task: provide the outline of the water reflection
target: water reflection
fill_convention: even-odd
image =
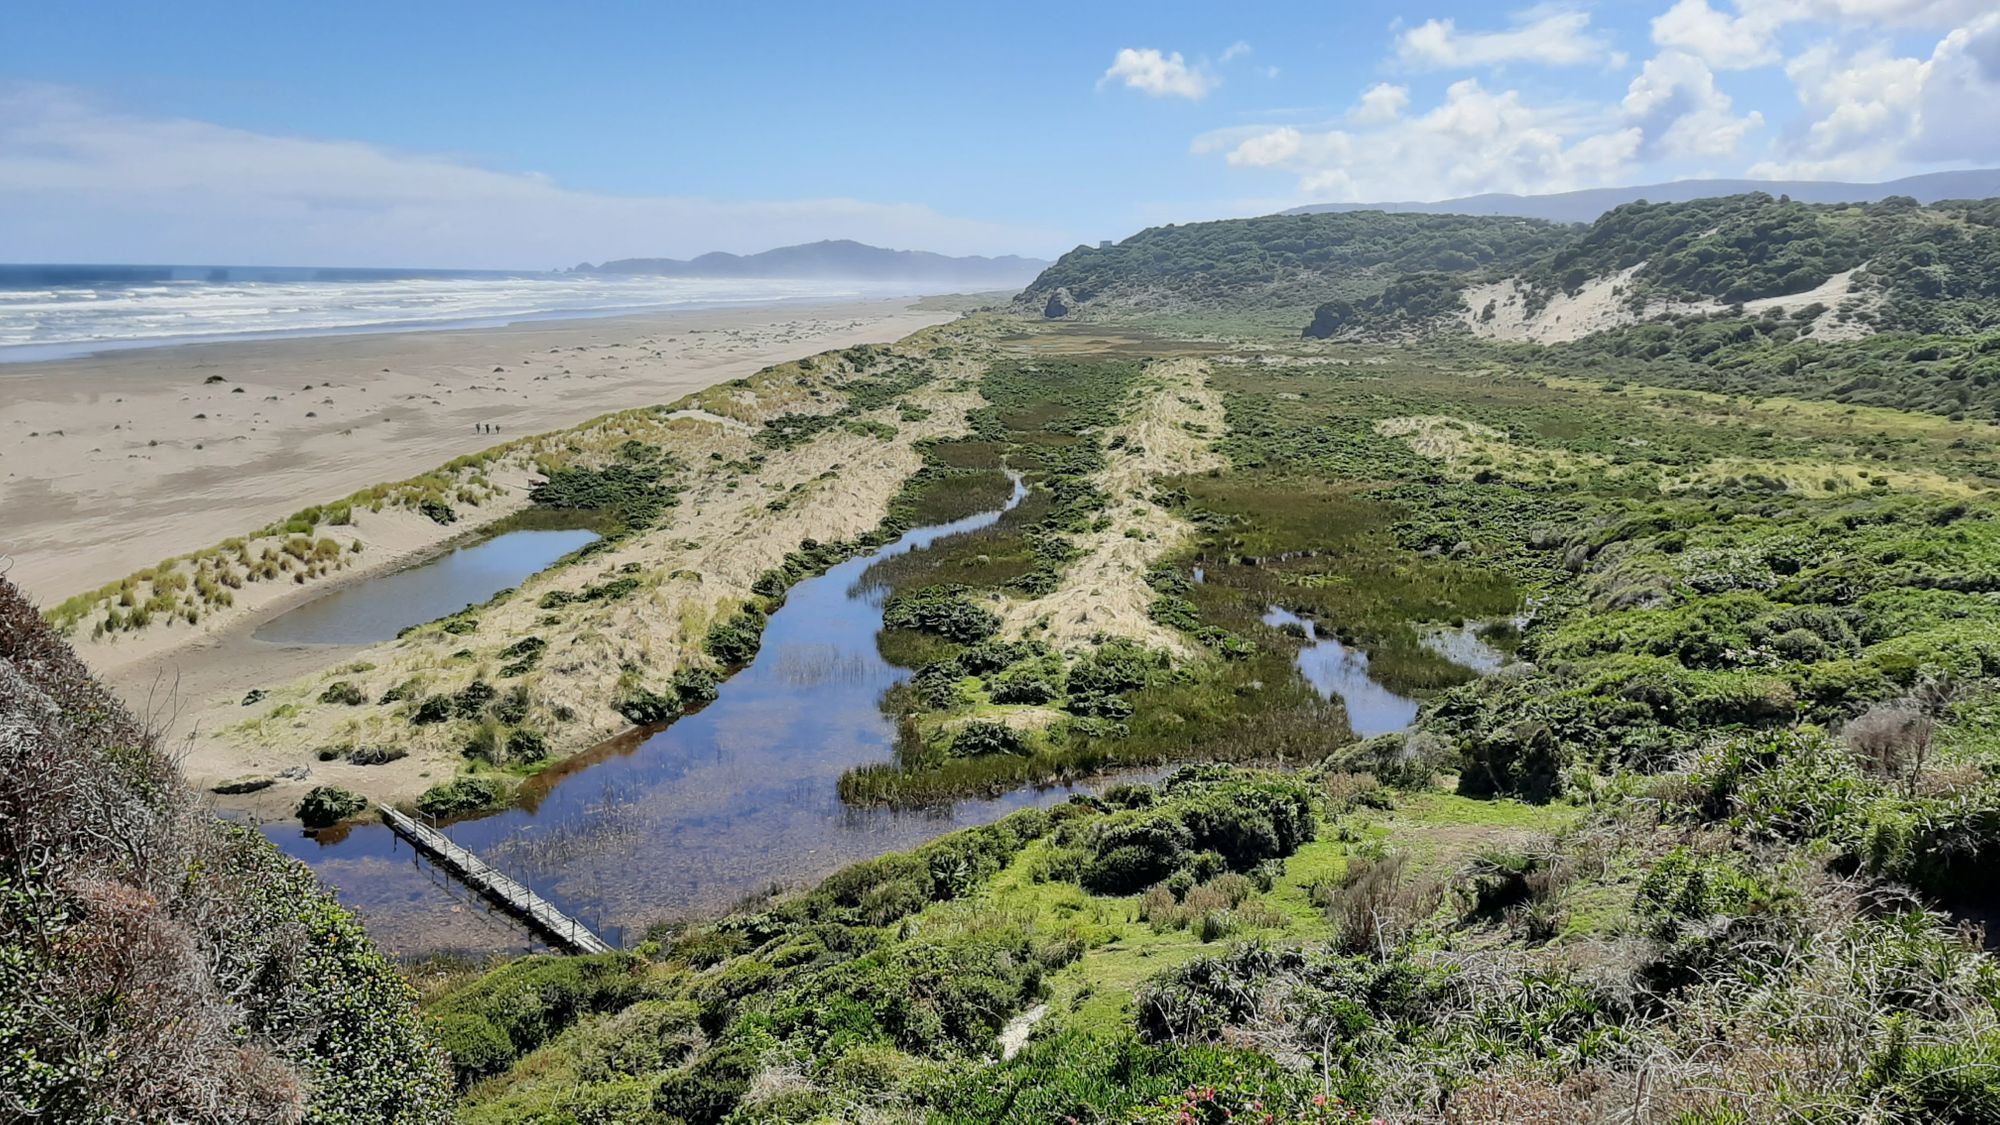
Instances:
[[[426,623],[481,603],[551,565],[562,556],[598,538],[597,533],[586,530],[516,530],[455,550],[422,564],[344,587],[281,615],[261,626],[254,634],[257,640],[291,644],[372,644],[392,639],[409,626]]]
[[[449,833],[614,942],[632,942],[649,921],[717,912],[773,884],[809,881],[856,860],[916,845],[949,830],[991,821],[1017,808],[1055,804],[1073,790],[1052,788],[918,812],[849,809],[836,798],[836,779],[849,767],[890,758],[896,730],[877,706],[884,691],[909,674],[883,660],[876,649],[881,593],[855,587],[873,563],[997,521],[997,511],[911,532],[895,542],[799,584],[770,619],[758,659],[722,685],[717,701],[655,734],[616,741],[537,779],[519,808],[452,827]],[[318,841],[293,829],[271,831],[284,849],[308,861],[348,904],[360,909],[376,939],[397,952],[523,948],[529,939],[511,927],[497,934],[465,923],[464,903],[383,826],[364,823],[337,842]],[[1009,509],[1025,494],[1017,479]]]
[[[1361,739],[1406,730],[1414,722],[1418,709],[1417,701],[1392,692],[1369,677],[1367,654],[1347,647],[1333,637],[1321,635],[1314,622],[1277,606],[1269,607],[1262,621],[1272,627],[1294,626],[1302,630],[1307,642],[1296,658],[1297,667],[1323,698],[1341,698],[1353,733]]]
[[[1487,622],[1467,621],[1456,627],[1438,625],[1422,630],[1420,636],[1421,643],[1433,652],[1482,676],[1490,676],[1508,662],[1508,657],[1480,635]]]

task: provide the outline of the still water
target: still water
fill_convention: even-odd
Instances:
[[[871,564],[998,521],[998,510],[910,532],[895,542],[798,584],[770,620],[756,661],[721,685],[718,700],[649,737],[607,746],[537,778],[520,808],[450,827],[449,834],[616,943],[634,944],[648,922],[717,912],[772,885],[808,882],[851,862],[920,844],[942,833],[995,820],[1018,808],[1056,804],[1075,790],[1056,787],[918,812],[849,809],[836,796],[837,779],[848,767],[891,759],[896,730],[877,705],[885,691],[910,673],[885,662],[876,650],[882,595],[857,585]],[[286,851],[307,861],[347,904],[361,910],[375,939],[399,953],[525,948],[526,935],[422,863],[384,827],[368,822],[338,837],[315,839],[294,828],[267,828]],[[1018,480],[1010,509],[1024,494]]]
[[[1277,606],[1270,606],[1262,620],[1268,626],[1294,625],[1303,628],[1307,642],[1295,659],[1298,669],[1324,699],[1339,698],[1345,705],[1351,730],[1360,739],[1406,730],[1416,719],[1419,702],[1391,691],[1370,678],[1366,653],[1347,647],[1333,637],[1320,634],[1314,622]]]
[[[476,605],[549,566],[564,555],[599,538],[595,532],[584,530],[517,530],[457,549],[420,565],[346,587],[274,618],[255,631],[256,640],[292,644],[372,644],[392,639],[409,626],[426,623]]]

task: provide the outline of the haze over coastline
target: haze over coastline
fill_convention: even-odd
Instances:
[[[824,243],[744,257],[713,255],[669,269],[647,268],[648,259],[595,271],[400,269],[302,266],[0,264],[0,364],[156,345],[451,327],[495,326],[523,321],[805,301],[819,302],[1019,286],[1048,263],[1029,259],[954,258],[936,254],[889,251],[852,243]]]

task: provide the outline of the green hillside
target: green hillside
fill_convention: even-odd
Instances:
[[[180,779],[153,729],[128,712],[88,671],[13,585],[0,578],[0,1120],[60,1122],[436,1122],[448,1111],[449,1073],[415,1018],[415,991],[303,865],[282,856],[254,830],[219,821]]]
[[[1281,315],[1321,336],[1344,333],[1382,335],[1442,324],[1463,309],[1451,290],[1508,276],[1522,281],[1531,311],[1594,280],[1637,269],[1619,295],[1637,310],[1648,302],[1710,302],[1720,306],[1805,292],[1854,270],[1855,318],[1876,330],[1933,333],[1979,332],[2000,324],[2000,200],[1943,202],[1924,207],[1905,197],[1864,204],[1810,204],[1754,193],[1671,204],[1630,203],[1616,208],[1586,227],[1510,218],[1358,212],[1278,216],[1150,228],[1116,244],[1074,250],[1049,267],[1016,300],[1017,309],[1044,316],[1055,301],[1064,315],[1094,319],[1192,315],[1202,322],[1234,312],[1259,325]]]
[[[1804,204],[1757,193],[1674,204],[1630,204],[1613,209],[1569,243],[1524,271],[1524,277],[1540,295],[1578,288],[1587,281],[1639,266],[1630,296],[1735,303],[1809,291],[1841,272],[1861,268],[1861,287],[1882,292],[1887,302],[1875,320],[1884,329],[1963,332],[2000,322],[2000,200],[1943,202],[1923,208],[1907,197],[1860,205]]]
[[[1138,312],[1182,309],[1284,311],[1307,310],[1330,295],[1363,296],[1377,291],[1398,275],[1426,270],[1465,274],[1518,269],[1561,246],[1573,228],[1543,221],[1496,217],[1369,214],[1281,215],[1150,228],[1115,244],[1072,250],[1047,269],[1017,298],[1017,304],[1039,313],[1064,289],[1087,309]]]

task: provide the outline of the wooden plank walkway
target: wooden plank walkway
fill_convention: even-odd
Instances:
[[[384,804],[379,811],[392,830],[450,874],[494,903],[516,916],[552,944],[578,954],[612,953],[614,948],[581,923],[567,916],[546,900],[437,831]]]

